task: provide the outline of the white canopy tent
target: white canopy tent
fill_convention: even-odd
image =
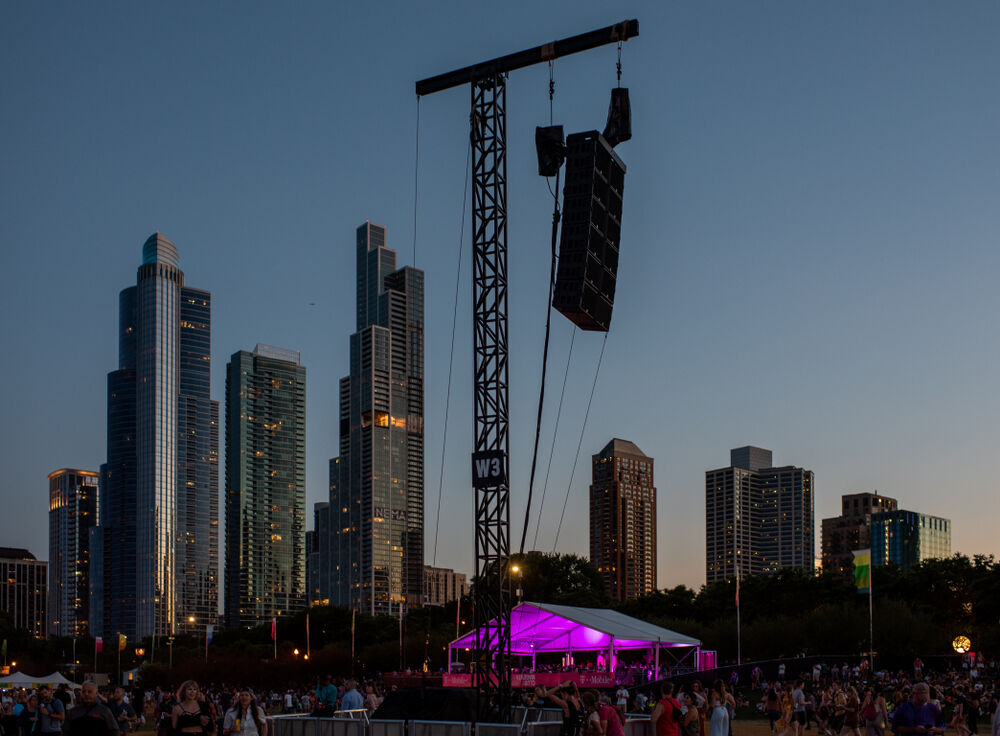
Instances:
[[[17,687],[30,688],[42,685],[56,686],[62,684],[66,684],[74,688],[79,686],[69,680],[57,671],[45,676],[37,677],[22,673],[12,673],[8,676],[0,676],[0,687],[6,688]]]

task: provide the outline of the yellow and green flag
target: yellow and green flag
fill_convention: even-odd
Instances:
[[[871,549],[858,550],[853,551],[854,559],[854,580],[859,594],[868,594],[870,589],[871,557]]]

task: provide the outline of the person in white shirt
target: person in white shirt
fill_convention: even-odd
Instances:
[[[624,712],[628,702],[628,690],[622,684],[616,692],[616,703],[623,713]]]

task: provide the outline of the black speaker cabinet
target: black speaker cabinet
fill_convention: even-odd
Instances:
[[[610,326],[616,283],[622,210],[622,193],[626,167],[602,135],[595,130],[571,135],[566,139],[567,153],[562,215],[562,225],[557,276],[552,305],[583,330],[608,332]]]

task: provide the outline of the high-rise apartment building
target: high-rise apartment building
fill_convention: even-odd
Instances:
[[[842,511],[841,516],[823,519],[821,523],[821,543],[822,565],[824,570],[845,573],[853,571],[853,551],[871,548],[871,517],[873,513],[897,510],[897,500],[876,493],[866,492],[842,495]]]
[[[424,444],[424,272],[408,266],[397,270],[395,251],[385,247],[385,228],[368,222],[357,229],[356,248],[357,284],[356,306],[357,330],[350,338],[350,374],[340,381],[340,455],[330,463],[329,539],[316,541],[323,553],[329,555],[329,585],[325,591],[331,604],[343,605],[375,614],[387,614],[421,604],[423,589]]]
[[[424,565],[424,579],[423,606],[443,606],[448,602],[459,600],[469,593],[466,574],[447,568],[443,568]]]
[[[108,375],[108,460],[102,467],[98,530],[92,555],[100,568],[94,576],[99,585],[101,625],[93,633],[111,637],[120,632],[132,639],[183,632],[201,632],[218,620],[218,474],[219,406],[210,397],[210,348],[211,294],[186,286],[176,246],[158,232],[145,241],[136,285],[119,293],[119,368]]]
[[[763,573],[789,567],[813,570],[815,565],[813,472],[794,466],[773,467],[771,450],[748,446],[732,450],[730,467],[706,471],[706,582],[710,583],[732,577]]]
[[[47,563],[36,559],[27,549],[0,547],[0,610],[9,616],[14,628],[27,631],[36,638],[45,638],[47,629],[47,613],[46,609],[47,587]]]
[[[254,352],[240,351],[233,355],[227,367],[226,394],[226,462],[225,483],[226,539],[225,579],[226,619],[228,626],[251,626],[270,621],[272,617],[294,613],[306,606],[305,486],[306,418],[306,371],[297,352],[258,344]]]
[[[896,509],[871,514],[871,564],[875,566],[894,564],[905,570],[925,560],[951,557],[951,520],[911,511]]]
[[[49,634],[53,636],[74,637],[88,634],[90,623],[90,533],[97,521],[97,510],[99,474],[90,470],[62,469],[49,474],[49,528],[48,611]]]
[[[307,601],[309,605],[330,605],[330,565],[331,561],[330,546],[333,539],[330,527],[330,502],[319,502],[314,505],[314,529],[307,533],[307,560],[306,567],[307,589]]]
[[[654,485],[653,459],[644,454],[633,442],[613,438],[599,453],[592,456],[592,483],[590,487],[590,560],[601,575],[610,596],[619,601],[638,598],[657,589],[656,557],[657,536],[656,513],[656,489]]]

